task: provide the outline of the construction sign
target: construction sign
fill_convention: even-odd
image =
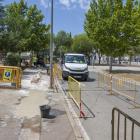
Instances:
[[[4,69],[4,73],[3,80],[6,81],[10,81],[11,79],[12,69]]]

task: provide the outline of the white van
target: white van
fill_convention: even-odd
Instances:
[[[78,78],[82,79],[86,81],[88,77],[89,74],[88,67],[85,55],[84,54],[70,53],[64,53],[62,56],[61,66],[63,71],[63,78],[64,80],[68,78],[68,76],[70,76],[77,79]]]

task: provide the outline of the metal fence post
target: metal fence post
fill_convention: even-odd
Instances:
[[[99,71],[98,73],[98,89],[99,87]]]
[[[18,69],[15,69],[16,73],[16,82],[15,89],[19,88],[18,87]]]
[[[20,70],[18,68],[18,89],[19,87],[19,74]]]
[[[134,80],[134,109],[135,107],[135,99],[136,95],[135,97],[136,91],[136,82]]]
[[[110,81],[111,82],[110,93],[111,96],[112,94],[112,75]]]
[[[54,67],[53,69],[53,94],[54,92]]]
[[[81,85],[79,83],[79,117],[81,117]]]
[[[115,111],[113,107],[112,112],[112,122],[111,120],[112,128],[112,136],[111,140],[114,140],[114,111]]]
[[[71,80],[68,76],[68,98],[69,100],[70,96],[69,92],[71,92]]]

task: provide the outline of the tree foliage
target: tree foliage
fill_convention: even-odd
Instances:
[[[75,35],[73,39],[72,50],[76,53],[84,53],[87,57],[88,55],[88,59],[90,57],[93,50],[93,41],[90,39],[89,38],[84,32],[83,34]]]
[[[137,22],[136,17],[138,18],[140,14],[138,13],[139,11],[139,7],[140,7],[137,1],[135,2],[132,0],[128,0],[126,1],[126,5],[123,5],[123,1],[121,0],[98,0],[98,3],[94,0],[92,0],[91,5],[90,3],[90,8],[86,14],[85,15],[86,17],[84,23],[84,29],[87,33],[88,37],[92,39],[94,43],[94,47],[100,51],[104,52],[105,55],[111,56],[110,71],[112,71],[112,62],[113,56],[123,55],[125,53],[129,51],[130,47],[130,45],[135,45],[136,47],[139,43],[140,39],[139,35],[139,31],[140,27],[138,21]]]
[[[2,40],[1,49],[6,47],[6,51],[14,52],[18,52],[20,54],[21,52],[32,51],[36,52],[44,50],[48,48],[49,46],[50,41],[50,37],[49,33],[50,25],[46,26],[46,25],[42,23],[44,16],[45,15],[41,14],[41,10],[38,10],[36,5],[35,5],[28,7],[26,2],[25,4],[24,1],[25,0],[20,0],[19,4],[15,2],[9,5],[6,5],[5,14],[4,19],[6,20],[4,21],[6,26],[5,30],[2,35],[3,35]]]
[[[59,48],[61,47],[64,53],[65,52],[72,52],[72,47],[71,49],[72,41],[71,32],[70,34],[65,32],[65,31],[62,30],[58,32],[58,33],[54,38],[54,43],[56,47],[54,53],[54,55],[59,55],[59,51],[60,53]]]
[[[2,2],[5,0],[0,0],[0,31],[1,33],[4,29],[4,12],[5,14],[4,5],[3,7]]]

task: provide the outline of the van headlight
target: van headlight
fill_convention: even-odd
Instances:
[[[65,66],[66,69],[70,69],[69,68]]]
[[[88,70],[88,66],[87,68],[84,70]]]

